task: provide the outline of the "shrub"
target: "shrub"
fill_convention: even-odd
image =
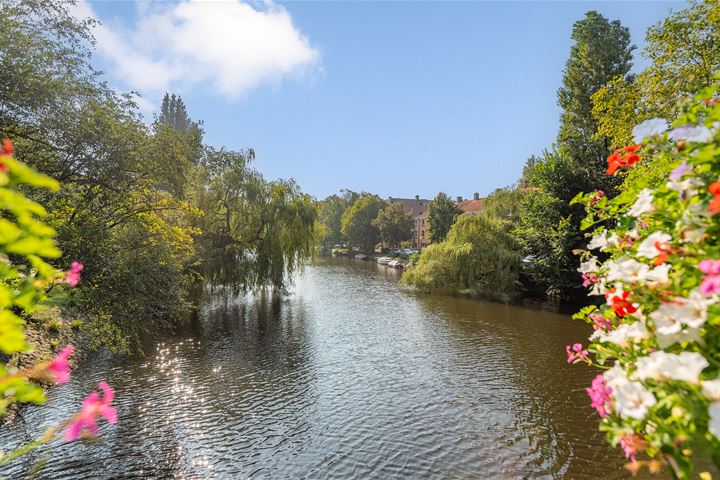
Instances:
[[[587,390],[608,440],[623,449],[632,471],[646,465],[653,472],[665,463],[675,478],[692,478],[694,457],[708,451],[716,465],[720,464],[720,109],[717,86],[701,93],[669,130],[661,119],[644,122],[634,130],[636,145],[621,148],[608,157],[608,173],[628,172],[621,193],[611,201],[600,191],[577,196],[575,202],[585,202],[588,215],[583,222],[584,228],[592,228],[592,238],[583,254],[580,271],[591,294],[605,298],[601,305],[585,307],[575,317],[589,322],[595,330],[586,349],[580,343],[567,347],[568,362],[587,362],[603,369]]]

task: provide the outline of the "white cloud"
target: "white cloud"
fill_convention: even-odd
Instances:
[[[111,72],[129,87],[149,96],[155,96],[169,90],[182,91],[200,84],[208,84],[220,94],[232,98],[240,97],[265,82],[278,83],[285,77],[311,71],[319,67],[320,53],[293,24],[291,16],[283,7],[269,2],[258,5],[236,0],[218,2],[186,1],[180,3],[153,5],[143,2],[137,4],[137,22],[130,28],[121,25],[103,24],[94,29],[98,53],[111,62]],[[75,15],[97,18],[88,2],[82,0],[75,8]]]

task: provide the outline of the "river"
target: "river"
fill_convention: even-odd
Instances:
[[[290,298],[254,297],[234,301],[218,299],[205,304],[193,325],[155,345],[144,358],[130,359],[99,355],[75,371],[72,381],[49,391],[49,407],[25,409],[22,419],[0,428],[0,444],[5,451],[40,435],[44,428],[71,415],[91,388],[103,378],[116,388],[120,422],[114,426],[102,425],[100,441],[62,445],[29,455],[0,471],[0,475],[12,478],[24,477],[35,466],[38,478],[337,478],[346,479],[439,478],[478,478],[487,479],[544,478],[590,479],[626,478],[620,451],[606,446],[584,390],[596,373],[590,367],[567,365],[563,346],[588,337],[588,327],[563,315],[474,300],[403,292],[397,287],[398,273],[386,267],[348,259],[320,259],[299,276]]]

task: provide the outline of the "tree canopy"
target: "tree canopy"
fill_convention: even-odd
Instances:
[[[447,194],[440,192],[436,196],[429,204],[428,219],[429,228],[428,237],[431,242],[435,243],[443,241],[458,216],[462,214],[462,210],[457,206]]]

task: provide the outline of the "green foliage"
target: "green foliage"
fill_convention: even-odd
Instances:
[[[25,338],[23,314],[31,313],[38,302],[45,298],[45,290],[57,280],[58,272],[46,261],[58,257],[60,253],[55,244],[55,231],[43,221],[47,211],[42,206],[24,196],[19,189],[30,186],[56,191],[59,184],[50,178],[35,172],[9,155],[7,151],[0,147],[0,209],[2,216],[0,223],[0,352],[3,357],[30,349]],[[26,376],[16,375],[14,369],[5,364],[0,364],[0,417],[9,405],[16,402],[27,402],[44,403],[44,395],[41,388],[29,381]]]
[[[713,75],[720,71],[720,3],[712,0],[693,0],[686,9],[671,14],[668,18],[649,28],[646,34],[645,55],[650,62],[649,66],[635,77],[616,77],[592,96],[594,117],[600,122],[596,137],[610,139],[612,148],[618,148],[632,143],[632,128],[643,120],[659,117],[669,120],[675,119],[679,113],[676,107],[697,91],[712,84]]]
[[[416,265],[408,269],[402,277],[402,283],[414,286],[423,290],[451,292],[504,300],[511,298],[516,291],[520,261],[519,250],[504,221],[480,215],[463,215],[458,218],[443,242],[430,245],[424,249]]]
[[[581,252],[586,281],[592,288],[590,294],[606,299],[575,314],[595,327],[581,361],[612,369],[596,377],[592,387],[593,404],[601,414],[600,427],[611,444],[631,445],[633,469],[665,463],[674,479],[693,479],[698,458],[711,459],[720,467],[720,376],[720,235],[720,133],[716,127],[720,123],[719,84],[703,90],[691,103],[682,105],[672,132],[656,132],[644,140],[640,160],[626,173],[621,193],[612,200],[598,200],[594,193],[579,195],[574,202],[586,204],[591,241]]]
[[[429,228],[428,235],[430,242],[437,243],[444,240],[458,216],[462,214],[462,210],[453,202],[447,194],[440,192],[436,196],[429,204],[428,219]]]
[[[380,233],[378,227],[373,224],[373,220],[377,217],[380,211],[386,203],[376,195],[365,194],[353,203],[353,205],[342,215],[342,234],[352,246],[358,247],[363,251],[367,253],[373,252],[376,246],[380,241]]]
[[[197,193],[199,206],[205,213],[198,223],[203,232],[200,242],[199,256],[202,264],[202,272],[212,285],[227,285],[237,290],[270,287],[278,291],[285,291],[294,274],[313,254],[318,237],[317,207],[311,197],[302,193],[294,181],[265,181],[260,174],[247,165],[254,159],[254,152],[234,152],[208,148],[201,176],[201,187]]]
[[[376,218],[370,223],[379,230],[380,238],[384,244],[395,247],[399,246],[402,241],[407,241],[412,238],[414,226],[414,221],[411,215],[403,209],[402,203],[392,202],[385,205],[379,212]]]
[[[319,202],[319,221],[324,227],[324,234],[321,241],[324,246],[333,246],[341,243],[344,239],[342,232],[342,217],[346,210],[350,208],[353,204],[361,195],[357,193],[349,190],[343,190],[340,195],[334,194]]]
[[[558,92],[558,104],[563,109],[556,147],[539,158],[533,157],[525,169],[523,182],[529,191],[521,205],[520,221],[515,233],[526,254],[534,259],[529,270],[535,281],[546,288],[549,294],[567,299],[577,298],[581,294],[577,288],[579,278],[573,253],[580,245],[582,239],[579,229],[584,213],[580,207],[568,205],[569,201],[580,192],[601,189],[611,196],[619,182],[617,178],[605,174],[606,158],[610,152],[605,139],[596,136],[598,125],[592,114],[592,95],[614,78],[625,78],[631,67],[632,49],[629,31],[617,21],[609,21],[595,11],[589,11],[584,19],[575,23],[572,35],[574,42],[563,76],[563,85]]]

